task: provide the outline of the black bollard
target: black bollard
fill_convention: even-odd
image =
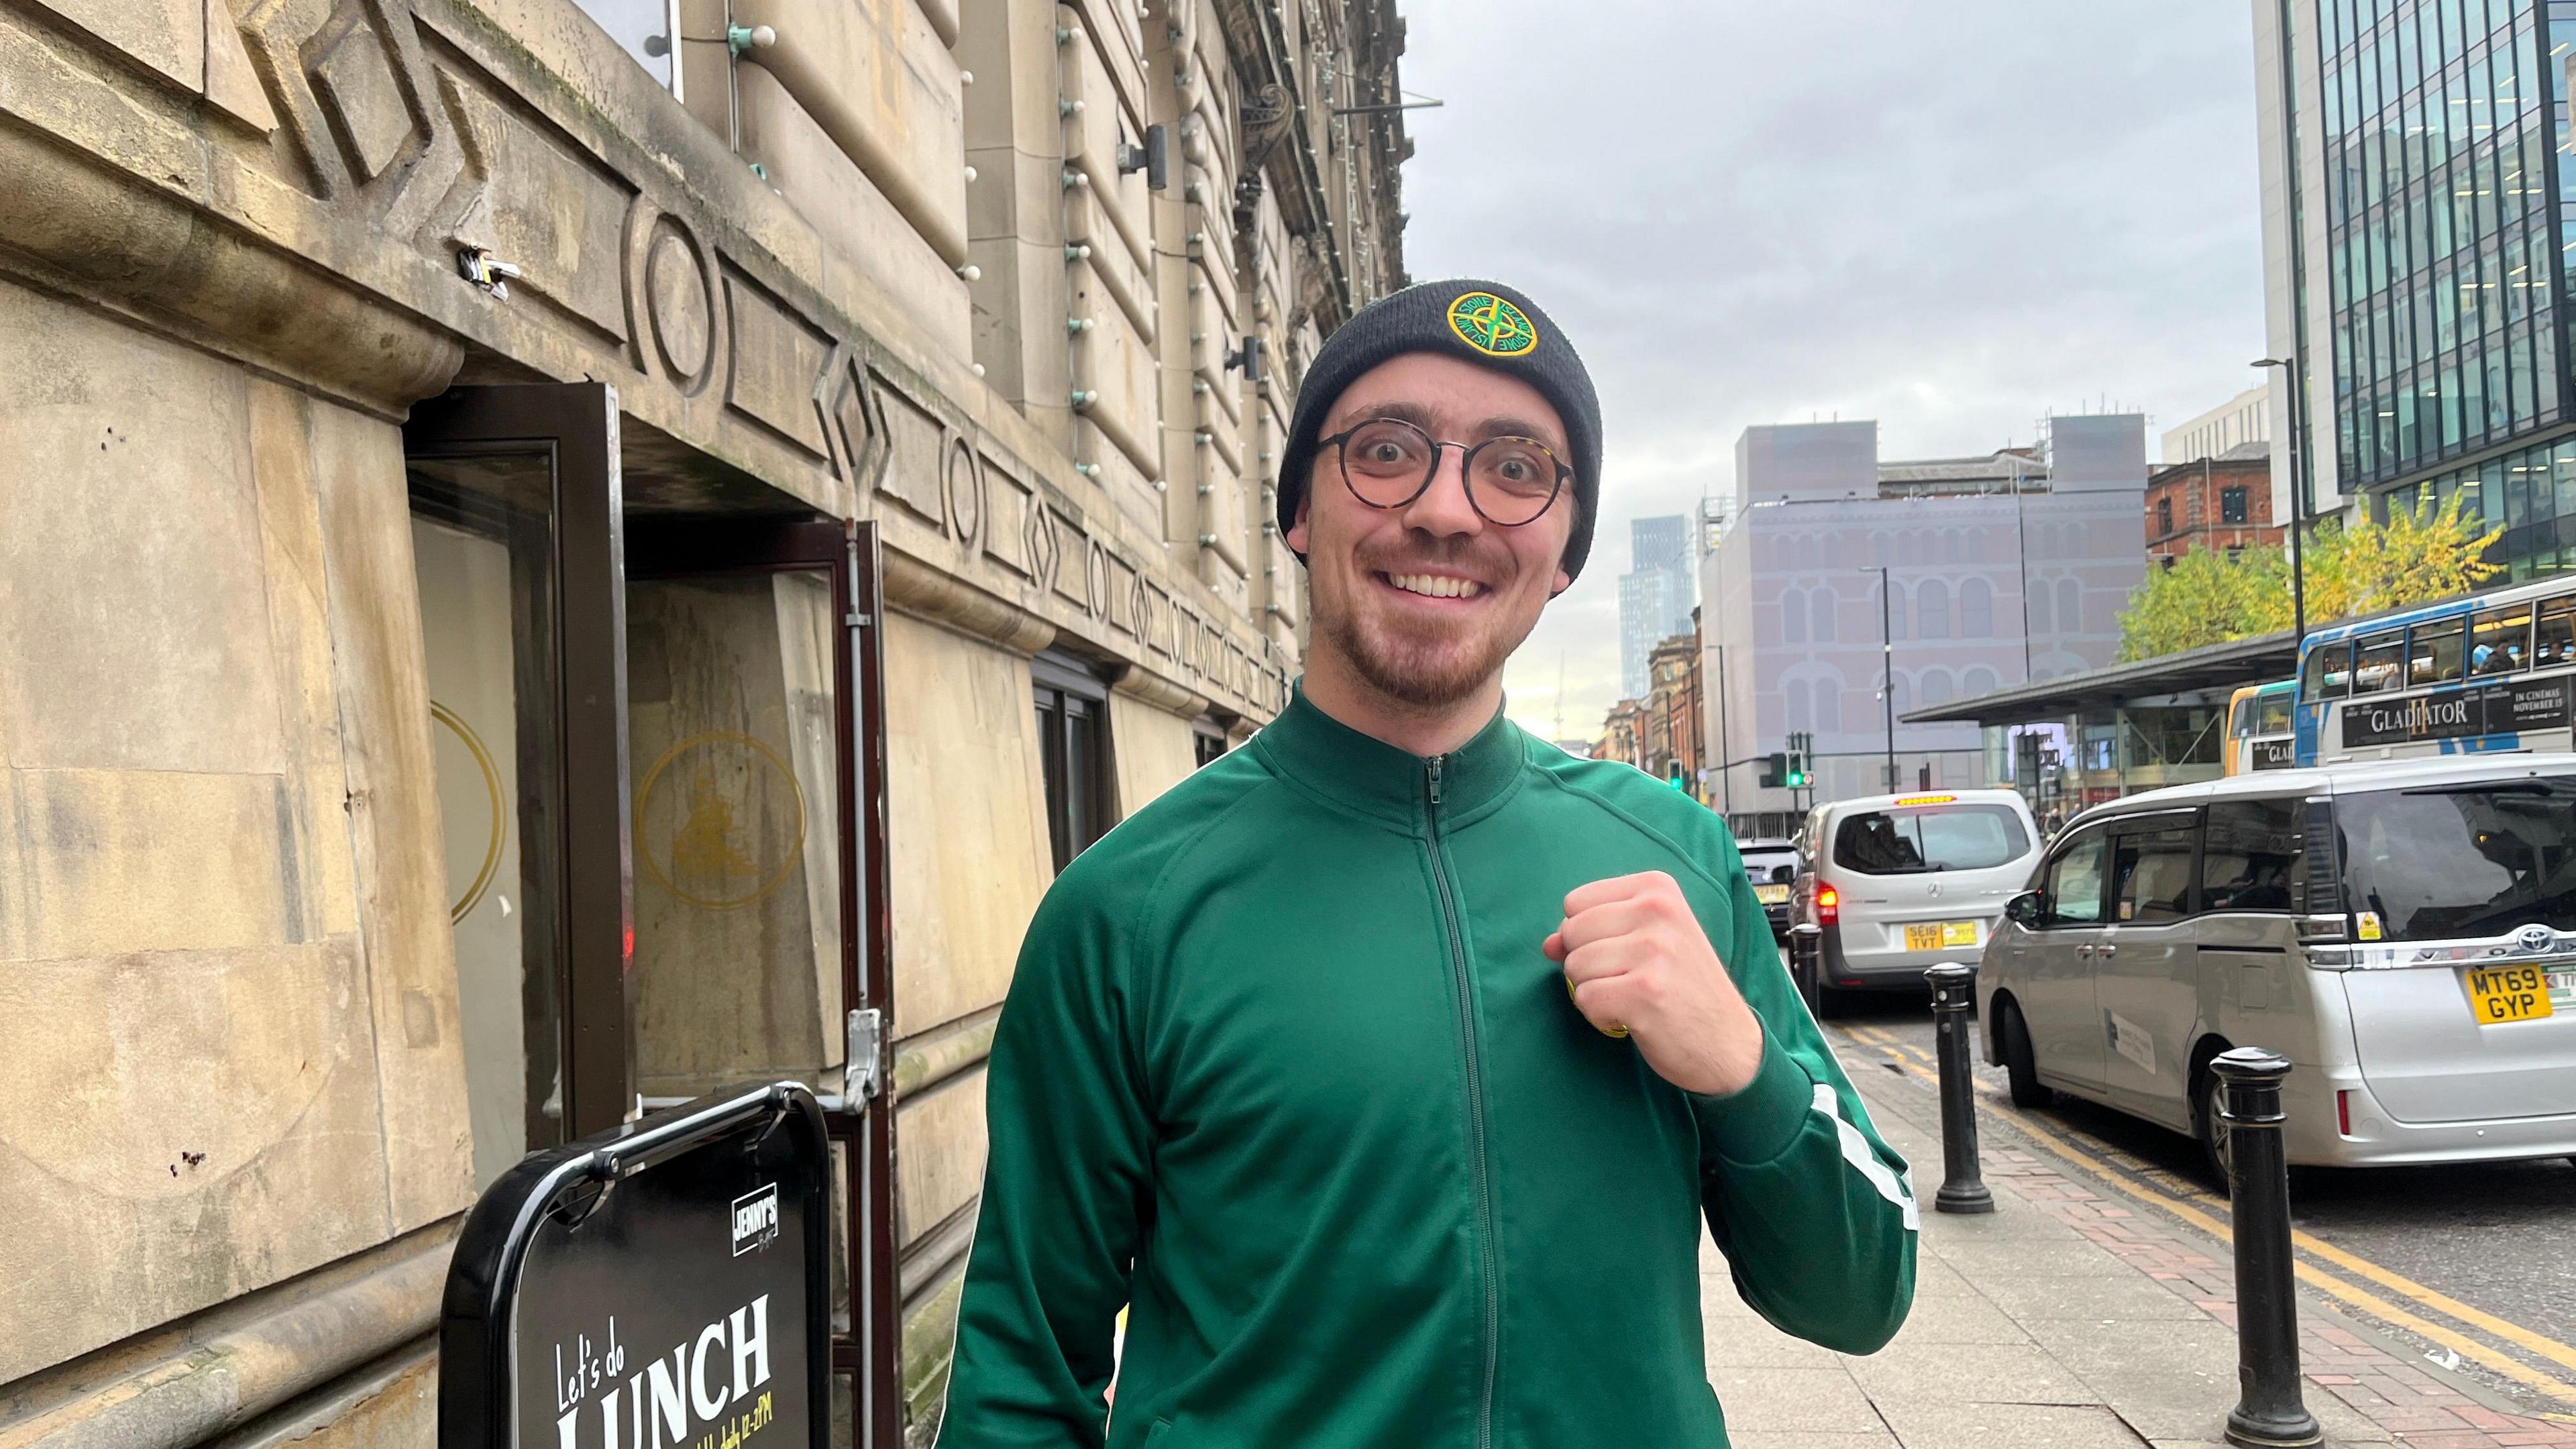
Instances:
[[[1787,948],[1790,974],[1811,1015],[1822,1020],[1821,951],[1821,927],[1811,922],[1797,922],[1790,926]]]
[[[2291,1449],[2322,1444],[2321,1426],[2303,1404],[2286,1161],[2282,1135],[2282,1084],[2292,1066],[2283,1056],[2259,1048],[2239,1047],[2221,1054],[2210,1065],[2223,1084],[2220,1118],[2227,1135],[2232,1197],[2232,1231],[2240,1360],[2240,1402],[2228,1415],[2225,1434],[2229,1443],[2256,1449]]]
[[[1971,1048],[1975,969],[1964,964],[1946,963],[1928,968],[1925,974],[1933,989],[1945,1178],[1935,1197],[1936,1211],[1962,1214],[1989,1213],[1995,1209],[1991,1193],[1982,1180],[1975,1116]]]

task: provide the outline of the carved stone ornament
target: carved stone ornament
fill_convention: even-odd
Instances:
[[[979,460],[964,436],[951,433],[946,454],[944,488],[949,523],[955,537],[970,549],[977,547],[983,522],[983,479]]]
[[[846,356],[834,370],[837,381],[828,406],[839,465],[855,496],[873,486],[887,456],[883,418],[867,372],[855,349],[845,349]]]
[[[1060,547],[1050,508],[1038,504],[1029,508],[1025,543],[1029,574],[1041,597],[1052,587],[1056,571],[1060,563]]]
[[[685,392],[694,392],[702,384],[713,356],[715,295],[700,250],[687,239],[675,221],[664,218],[648,247],[644,281],[647,309],[662,362]]]
[[[1110,566],[1108,550],[1102,543],[1093,540],[1086,554],[1085,601],[1089,612],[1096,618],[1105,617],[1110,601]]]

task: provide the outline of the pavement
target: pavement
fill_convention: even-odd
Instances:
[[[1928,1065],[1899,1057],[1894,1070],[1829,1028],[1884,1137],[1911,1162],[1923,1213],[1915,1307],[1896,1340],[1873,1356],[1840,1355],[1773,1330],[1736,1297],[1723,1259],[1710,1247],[1702,1265],[1709,1370],[1737,1449],[2185,1449],[2222,1445],[2225,1416],[2238,1397],[2231,1256],[2227,1242],[2068,1167],[2046,1144],[1981,1110],[1984,1171],[1997,1211],[1972,1217],[1932,1211],[1942,1160]],[[2410,1446],[2414,1449],[2576,1449],[2576,1405],[2536,1411],[2409,1352],[2301,1290],[2301,1340],[2306,1402],[2333,1446]]]

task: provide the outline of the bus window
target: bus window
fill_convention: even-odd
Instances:
[[[2475,676],[2496,675],[2520,670],[2529,664],[2533,609],[2523,607],[2484,612],[2473,616],[2468,671]]]
[[[2258,697],[2255,733],[2264,736],[2279,736],[2291,733],[2293,696],[2286,689],[2269,689]]]
[[[2253,686],[2236,692],[2231,704],[2229,731],[2230,738],[2239,740],[2251,738],[2255,734],[2256,695]]]
[[[2463,647],[2466,619],[2453,619],[2413,627],[2406,682],[2411,687],[2458,681],[2462,678]]]
[[[2348,689],[2350,672],[2350,645],[2341,643],[2316,646],[2307,654],[2300,687],[2300,698],[2311,700],[2342,697]]]
[[[2404,630],[2396,630],[2364,637],[2357,639],[2352,688],[2354,694],[2380,692],[2400,687],[2405,653]]]
[[[2563,667],[2576,662],[2576,597],[2546,601],[2540,606],[2533,657],[2535,668]]]

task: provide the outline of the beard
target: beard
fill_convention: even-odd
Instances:
[[[1376,572],[1402,572],[1407,564],[1440,562],[1417,554],[1385,562],[1358,559],[1353,596],[1342,596],[1338,590],[1317,590],[1311,600],[1317,638],[1348,662],[1359,679],[1391,702],[1424,714],[1444,710],[1466,701],[1491,682],[1535,624],[1536,618],[1513,619],[1500,597],[1477,617],[1444,627],[1433,621],[1396,618],[1390,610],[1371,609],[1365,599]]]

